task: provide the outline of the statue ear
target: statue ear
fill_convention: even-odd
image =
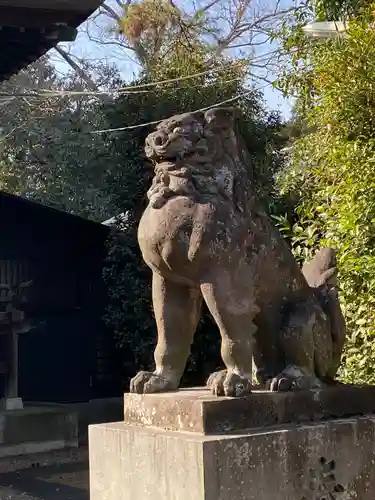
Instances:
[[[207,124],[208,124],[210,128],[220,128],[222,129],[231,128],[234,126],[234,122],[237,114],[235,108],[231,107],[223,108],[213,108],[205,112],[205,120]]]

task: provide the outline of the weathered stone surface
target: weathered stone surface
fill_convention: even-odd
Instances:
[[[124,423],[105,424],[90,427],[90,500],[336,500],[373,500],[375,488],[375,421],[373,417],[362,417],[298,426],[291,425],[267,430],[209,436],[197,433],[176,432],[130,426]]]
[[[345,326],[339,304],[336,286],[332,279],[337,272],[335,254],[332,249],[321,249],[310,264],[301,270],[283,238],[259,203],[253,180],[251,158],[237,128],[235,109],[220,108],[201,113],[177,115],[159,124],[156,131],[147,137],[145,151],[155,168],[154,180],[148,192],[149,203],[139,224],[138,238],[143,257],[153,272],[153,303],[158,333],[158,341],[155,353],[156,371],[138,373],[131,383],[131,391],[138,393],[162,392],[177,389],[184,370],[204,300],[218,326],[222,339],[222,356],[226,369],[213,374],[207,383],[214,394],[220,396],[242,396],[251,392],[252,357],[257,367],[257,376],[264,386],[274,391],[315,388],[332,381],[339,365],[345,334]]]
[[[184,431],[209,434],[229,432],[261,427],[268,427],[282,424],[314,422],[332,418],[340,418],[365,415],[375,413],[375,387],[369,386],[360,387],[350,386],[339,386],[311,391],[275,393],[264,391],[255,392],[243,398],[215,397],[208,390],[203,388],[184,390],[169,393],[140,395],[136,394],[124,394],[124,420],[126,424],[144,427],[152,427],[172,431]]]

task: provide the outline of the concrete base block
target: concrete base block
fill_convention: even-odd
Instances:
[[[78,419],[76,413],[62,408],[41,407],[31,408],[23,408],[25,409],[4,411],[0,412],[0,458],[8,456],[14,456],[26,454],[44,452],[71,447],[78,447]]]
[[[150,394],[142,395],[129,394],[125,395],[124,422],[96,425],[89,427],[90,490],[91,500],[353,500],[375,500],[375,415],[369,415],[375,407],[374,388],[358,388],[352,387],[297,393],[276,394],[258,393],[239,399],[213,397],[207,390],[201,389],[154,395]]]
[[[332,500],[374,500],[375,490],[375,418],[364,417],[298,426],[291,425],[281,428],[227,435],[210,435],[132,427],[124,423],[105,424],[90,426],[90,500]]]

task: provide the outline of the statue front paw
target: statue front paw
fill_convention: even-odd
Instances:
[[[273,392],[281,392],[310,390],[322,388],[323,384],[315,375],[307,373],[306,371],[298,367],[290,365],[285,368],[281,373],[267,382],[266,387]]]
[[[179,381],[163,375],[161,374],[157,374],[154,372],[140,371],[136,376],[131,379],[130,384],[130,392],[133,393],[143,394],[154,393],[166,392],[170,391],[177,390]]]
[[[207,386],[215,396],[241,397],[250,394],[252,391],[252,386],[251,379],[238,375],[235,373],[228,370],[222,370],[211,374],[207,382]]]

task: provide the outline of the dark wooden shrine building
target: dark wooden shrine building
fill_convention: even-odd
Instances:
[[[0,192],[0,283],[14,285],[21,282],[33,281],[27,292],[28,301],[23,308],[31,323],[31,330],[19,336],[19,395],[26,401],[43,401],[56,402],[81,401],[102,397],[111,397],[120,392],[113,373],[113,366],[111,337],[106,330],[102,320],[106,301],[106,293],[102,279],[103,261],[106,255],[106,241],[109,229],[104,225],[83,219],[4,192]]]
[[[31,320],[32,329],[19,337],[19,394],[26,401],[45,401],[52,402],[83,401],[99,397],[111,397],[120,391],[112,375],[108,362],[110,346],[102,319],[105,305],[105,292],[102,281],[102,266],[106,251],[105,242],[108,232],[107,227],[0,191],[0,284],[10,285],[25,281],[32,280],[25,311]],[[98,0],[0,0],[0,82],[25,67],[60,42],[74,40],[77,28],[102,2]],[[3,387],[4,372],[0,377],[0,393]],[[0,344],[0,358],[3,351]]]

